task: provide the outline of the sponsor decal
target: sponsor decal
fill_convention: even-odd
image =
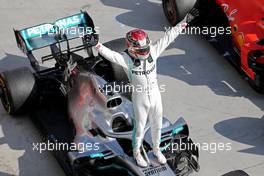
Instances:
[[[153,72],[155,69],[156,64],[154,64],[152,68],[148,70],[144,71],[140,71],[132,70],[132,74],[139,75],[147,75]]]
[[[49,32],[52,30],[54,30],[53,27],[53,25],[51,24],[44,24],[42,25],[37,26],[30,28],[29,28],[25,30],[26,32],[26,36],[22,36],[25,37],[27,39],[36,37],[40,37],[40,36]]]
[[[145,175],[145,176],[160,175],[161,172],[163,172],[167,171],[167,167],[165,166],[157,166],[155,167],[149,168],[145,170],[143,170],[143,171]]]
[[[69,27],[77,26],[77,25],[82,23],[83,15],[84,14],[79,14],[77,15],[76,15],[61,19],[57,20],[54,24],[44,24],[37,26],[33,27],[23,30],[24,35],[22,36],[26,39],[28,39],[36,37],[41,37],[41,35],[50,33],[54,33],[56,32],[54,26],[56,26],[60,29],[71,28]]]
[[[225,3],[221,4],[221,5],[225,13],[227,13],[228,9],[229,9],[229,5]]]
[[[230,8],[228,4],[225,3],[221,4],[221,5],[229,20],[230,21],[235,21],[235,15],[238,11],[238,9],[234,9],[229,13],[228,14],[229,8]]]
[[[75,26],[81,23],[82,16],[80,15],[75,15],[73,16],[61,19],[55,22],[55,25],[59,27],[61,29],[68,28],[74,26]]]

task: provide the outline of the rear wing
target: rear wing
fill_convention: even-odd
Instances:
[[[90,35],[96,32],[93,21],[87,12],[80,11],[80,13],[62,18],[57,20],[53,23],[46,23],[27,28],[20,30],[14,30],[16,41],[18,46],[23,52],[27,54],[34,50],[49,46],[60,42],[62,35],[65,35],[69,40],[88,35]]]

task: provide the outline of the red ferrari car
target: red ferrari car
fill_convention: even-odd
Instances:
[[[227,27],[230,31],[229,35],[223,35],[215,37],[217,42],[225,55],[226,56],[231,56],[230,59],[236,66],[246,74],[251,85],[258,91],[263,91],[264,87],[264,0],[249,0],[251,1],[243,0],[198,0],[200,1],[192,0],[163,0],[163,7],[165,14],[171,25],[176,25],[196,2],[196,7],[199,9],[200,15],[194,23],[193,26],[203,26]]]

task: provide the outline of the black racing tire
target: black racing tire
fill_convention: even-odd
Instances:
[[[194,5],[195,4],[197,0],[162,0],[163,10],[167,19],[172,26],[174,26],[182,20],[184,19],[184,18]]]
[[[120,65],[113,63],[111,63],[111,64],[113,71],[115,81],[117,81],[119,83],[129,83],[127,75],[124,70]],[[104,43],[104,47],[105,46],[114,51],[119,52],[124,52],[126,50],[125,43],[125,38],[121,38],[113,40],[112,40],[108,42]]]
[[[35,78],[30,69],[26,67],[21,67],[23,68],[18,68],[10,71],[6,71],[0,74],[0,78],[1,100],[4,108],[8,114],[13,115],[20,114],[26,112],[27,108],[33,103],[33,100],[36,96],[37,91],[36,88],[36,83]]]
[[[249,176],[247,173],[241,170],[238,170],[234,171],[227,173],[221,176]]]
[[[257,93],[262,94],[264,91],[264,87],[261,86],[256,83],[256,81],[249,78],[247,79],[249,79],[248,82],[252,89],[253,88]]]

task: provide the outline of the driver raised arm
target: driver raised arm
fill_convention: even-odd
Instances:
[[[186,26],[187,26],[186,19],[184,19],[184,20],[174,27],[164,33],[166,34],[154,44],[149,46],[150,47],[151,57],[152,55],[153,59],[157,59],[161,54],[177,37]],[[103,45],[102,43],[98,42],[98,43],[95,47],[102,56],[108,60],[122,66],[122,67],[127,68],[127,63],[125,60],[124,53],[119,53],[108,48]],[[126,37],[126,41],[127,43],[127,39]]]
[[[127,68],[127,65],[124,59],[124,56],[121,54],[106,47],[100,43],[98,43],[95,47],[102,56],[111,62],[115,63],[125,68]]]

